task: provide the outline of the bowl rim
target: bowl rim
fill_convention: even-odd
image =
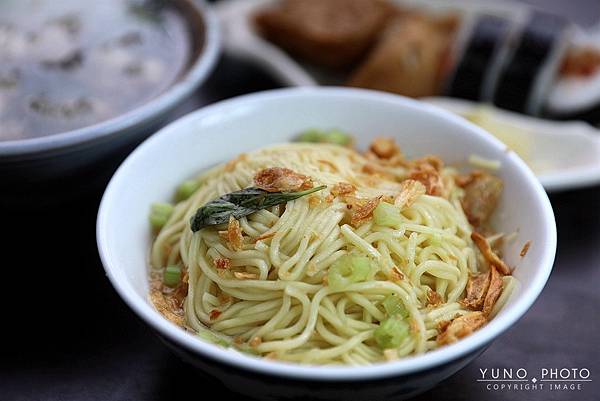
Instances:
[[[107,228],[110,223],[111,206],[111,195],[126,177],[128,166],[145,152],[148,147],[158,138],[184,126],[190,121],[196,121],[210,115],[219,115],[242,105],[247,106],[268,100],[288,98],[345,96],[367,102],[395,104],[400,107],[427,112],[452,124],[461,126],[472,135],[482,138],[498,150],[506,153],[506,147],[497,139],[482,129],[463,119],[437,107],[397,95],[363,89],[330,87],[306,87],[277,89],[240,96],[213,104],[191,113],[166,126],[139,146],[121,165],[112,178],[102,198],[97,219],[97,243],[100,257],[109,280],[126,304],[143,320],[167,339],[194,353],[228,365],[267,375],[301,380],[330,381],[370,380],[413,373],[445,364],[471,353],[485,346],[521,318],[540,294],[551,272],[555,256],[557,239],[555,217],[548,197],[534,174],[514,152],[510,151],[506,155],[516,166],[533,190],[536,202],[541,208],[545,236],[538,241],[544,244],[543,254],[538,264],[539,268],[529,286],[504,313],[496,317],[481,329],[454,344],[419,355],[403,358],[397,361],[363,366],[326,366],[304,365],[260,359],[208,343],[186,332],[163,317],[142,297],[137,294],[125,278],[124,272],[112,265],[107,237]]]
[[[171,109],[188,96],[198,87],[211,71],[216,62],[221,46],[221,35],[217,17],[212,8],[205,0],[193,0],[189,2],[198,10],[204,26],[204,42],[202,48],[185,73],[172,85],[152,99],[126,112],[97,123],[68,131],[32,138],[4,141],[0,141],[0,157],[36,154],[74,146],[84,143],[105,139],[121,133],[125,130],[144,125]]]

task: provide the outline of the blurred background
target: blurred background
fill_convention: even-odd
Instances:
[[[95,4],[75,1],[7,0],[0,2],[0,200],[5,216],[4,232],[3,337],[0,365],[0,398],[8,400],[168,400],[184,398],[193,390],[182,383],[211,388],[228,397],[229,391],[175,357],[121,301],[106,278],[95,247],[95,219],[103,190],[120,162],[144,138],[179,117],[204,106],[237,95],[292,85],[347,84],[419,97],[457,113],[491,131],[521,155],[537,173],[549,194],[558,223],[559,245],[555,268],[543,294],[525,317],[472,364],[430,392],[416,399],[527,399],[564,400],[575,395],[553,392],[515,394],[485,391],[474,383],[480,367],[584,367],[599,373],[598,320],[600,268],[600,116],[600,3],[594,0],[460,1],[406,1],[400,14],[406,23],[396,30],[388,27],[379,43],[332,54],[323,43],[303,42],[303,27],[285,27],[285,16],[261,10],[262,1],[113,0]],[[572,399],[595,400],[600,386],[592,382]],[[390,71],[390,60],[401,60],[401,66]],[[413,55],[406,53],[415,43],[422,47]],[[373,16],[378,31],[385,24]],[[215,18],[206,19],[208,8]]]

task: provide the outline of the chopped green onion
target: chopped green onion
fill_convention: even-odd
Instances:
[[[375,224],[382,226],[385,226],[395,228],[399,227],[403,221],[399,208],[389,203],[384,202],[380,202],[374,210],[373,215]]]
[[[386,311],[388,317],[395,316],[399,316],[405,318],[409,316],[409,314],[405,307],[403,303],[398,296],[391,294],[384,299],[382,303],[385,311]]]
[[[176,287],[180,283],[181,279],[181,267],[174,265],[166,267],[163,273],[163,282],[166,286],[171,287]]]
[[[371,276],[373,272],[371,260],[365,256],[344,255],[337,260],[330,268],[328,274],[328,286],[335,291],[341,290],[354,283],[365,281]]]
[[[343,146],[348,145],[352,142],[351,136],[345,133],[338,129],[325,130],[311,129],[303,132],[297,137],[296,141],[300,142],[317,143],[328,143],[335,144]]]
[[[393,316],[381,322],[379,327],[374,332],[374,338],[380,348],[385,349],[395,348],[399,347],[404,339],[409,335],[410,327],[407,321],[397,316]]]
[[[218,345],[223,347],[227,347],[231,346],[231,342],[224,338],[223,337],[219,336],[208,329],[200,329],[197,334],[200,338],[204,340],[213,344]]]
[[[311,129],[301,133],[297,138],[298,143],[299,142],[318,143],[323,142],[325,136],[324,132],[316,129]]]
[[[166,224],[174,209],[173,205],[166,203],[153,203],[151,207],[149,218],[151,225],[156,229],[160,229]]]
[[[323,141],[324,142],[335,144],[343,146],[347,145],[351,143],[351,136],[337,129],[334,129],[326,132],[325,137]]]
[[[192,180],[187,180],[182,183],[178,186],[176,193],[176,201],[179,202],[188,199],[199,187],[198,181]]]

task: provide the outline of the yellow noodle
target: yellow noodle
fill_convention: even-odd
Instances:
[[[387,316],[381,302],[392,293],[404,304],[412,329],[394,353],[401,357],[421,353],[437,348],[438,323],[469,312],[458,301],[463,298],[470,272],[485,271],[487,267],[470,238],[471,228],[460,205],[461,189],[453,187],[453,170],[446,168],[443,172],[444,182],[449,185],[448,198],[422,195],[401,211],[402,225],[396,228],[377,226],[371,218],[357,228],[349,224],[348,209],[343,197],[328,197],[333,186],[341,182],[353,184],[357,190],[354,196],[365,198],[397,194],[407,171],[402,167],[388,168],[394,179],[374,178],[361,171],[367,160],[353,150],[333,145],[285,144],[262,149],[239,158],[235,162],[213,168],[198,177],[199,189],[188,199],[177,204],[171,217],[155,238],[150,255],[151,266],[156,270],[170,264],[180,264],[188,273],[188,293],[184,306],[186,325],[195,332],[210,329],[249,344],[253,353],[277,359],[312,364],[367,364],[386,360],[374,337],[374,331]],[[315,185],[328,185],[327,189],[312,195],[319,198],[321,202],[311,202],[307,196],[240,219],[240,228],[245,239],[242,250],[233,250],[218,232],[227,229],[226,225],[205,228],[195,233],[190,230],[189,221],[198,208],[223,194],[252,186],[254,174],[261,169],[277,166],[286,167],[311,177]],[[351,285],[334,292],[324,280],[331,265],[347,253],[359,253],[370,257],[377,269],[372,279]],[[511,277],[504,277],[504,290],[493,311],[494,316],[506,302],[517,282]],[[231,271],[218,271],[214,259],[229,258]],[[428,305],[429,291],[436,291],[442,298],[442,305]],[[399,281],[390,281],[395,268],[404,275]],[[256,276],[236,276],[234,272],[248,273]]]

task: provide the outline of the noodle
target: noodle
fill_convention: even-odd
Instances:
[[[208,330],[241,349],[264,357],[310,364],[367,364],[385,360],[387,356],[399,357],[422,353],[440,346],[436,341],[442,323],[473,312],[461,304],[471,274],[488,271],[488,265],[471,238],[472,228],[460,205],[464,190],[454,183],[455,171],[447,167],[441,170],[446,197],[420,194],[400,211],[402,222],[398,227],[378,226],[371,217],[354,227],[349,221],[349,197],[331,195],[331,189],[338,183],[349,183],[357,190],[350,196],[358,199],[393,198],[402,188],[401,181],[410,176],[409,165],[400,163],[388,167],[382,162],[377,166],[390,174],[371,174],[363,167],[373,161],[349,148],[334,145],[293,143],[273,146],[239,157],[233,161],[210,170],[196,179],[200,186],[189,198],[175,205],[173,212],[156,237],[151,250],[151,262],[154,278],[166,265],[179,265],[186,273],[187,295],[183,301],[184,324],[192,331],[202,333]],[[199,208],[219,196],[253,186],[253,178],[257,172],[274,166],[285,167],[311,178],[316,185],[326,185],[327,189],[242,217],[239,226],[244,240],[242,249],[233,250],[222,232],[227,230],[227,224],[208,227],[192,233],[189,222]],[[387,353],[375,340],[375,331],[388,316],[384,304],[385,298],[393,295],[402,303],[410,329],[393,353]],[[375,267],[368,279],[350,283],[342,289],[332,287],[328,281],[331,268],[343,257],[361,255],[373,261]],[[510,276],[504,276],[502,292],[490,316],[495,315],[507,300],[517,282]],[[441,301],[436,304],[431,302],[432,295]]]

